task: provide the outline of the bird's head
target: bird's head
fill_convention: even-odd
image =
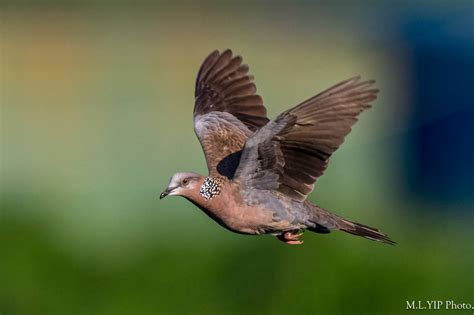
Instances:
[[[191,172],[181,172],[173,175],[171,178],[167,188],[160,194],[160,199],[161,199],[167,196],[174,196],[172,195],[180,196],[189,197],[193,196],[195,192],[199,191],[205,177],[197,173]]]

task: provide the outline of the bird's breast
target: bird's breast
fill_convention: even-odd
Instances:
[[[221,193],[212,198],[208,199],[204,197],[199,198],[198,202],[192,201],[210,217],[219,224],[227,229],[237,233],[246,234],[263,234],[270,233],[275,231],[288,229],[291,225],[290,221],[283,218],[277,219],[273,210],[268,208],[263,204],[247,204],[235,190],[230,190],[228,184],[222,188]]]

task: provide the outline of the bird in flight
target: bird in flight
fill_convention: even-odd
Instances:
[[[262,98],[258,95],[247,65],[243,64],[241,56],[233,56],[231,49],[220,52],[215,50],[205,59],[198,72],[195,88],[194,129],[204,152],[209,173],[205,176],[192,172],[180,172],[173,175],[166,190],[161,193],[160,199],[172,195],[183,196],[202,210],[220,225],[233,232],[255,235],[270,234],[289,245],[303,244],[301,237],[304,230],[319,233],[328,233],[333,230],[339,230],[373,240],[389,244],[395,244],[387,235],[374,228],[344,219],[310,202],[306,197],[311,193],[318,178],[323,174],[334,151],[341,145],[362,111],[370,107],[378,92],[373,86],[374,81],[363,81],[357,77],[339,83],[284,112],[272,120],[268,120]]]

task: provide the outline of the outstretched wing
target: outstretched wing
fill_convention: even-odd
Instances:
[[[235,178],[248,189],[260,189],[277,191],[288,196],[297,201],[303,201],[313,189],[315,181],[321,176],[327,167],[331,154],[341,145],[362,111],[370,107],[369,103],[375,100],[378,90],[371,87],[375,81],[360,81],[360,77],[355,77],[336,85],[283,113],[249,138],[246,143]]]
[[[256,94],[256,85],[252,82],[254,77],[248,74],[249,67],[242,63],[242,58],[238,56],[233,57],[231,49],[220,53],[216,50],[205,59],[199,71],[196,82],[194,114],[194,129],[204,151],[210,175],[221,175],[232,178],[240,158],[240,153],[248,136],[266,124],[268,120],[262,98]]]

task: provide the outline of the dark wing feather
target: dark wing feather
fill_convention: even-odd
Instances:
[[[341,144],[362,111],[370,107],[370,102],[374,101],[378,90],[372,88],[374,81],[362,81],[357,77],[338,84],[283,113],[257,132],[247,140],[236,175],[237,179],[250,188],[275,190],[288,196],[295,200],[303,201],[313,189],[316,179],[321,176],[327,167],[330,156]],[[273,183],[268,179],[277,179]]]
[[[202,64],[197,76],[195,94],[194,119],[195,131],[201,143],[206,159],[210,175],[222,175],[232,178],[240,158],[238,152],[242,150],[248,136],[266,124],[268,120],[262,98],[256,94],[256,87],[253,81],[253,76],[248,74],[249,67],[242,63],[242,58],[238,56],[233,57],[231,49],[220,53],[216,50],[207,57]]]
[[[268,120],[262,98],[256,94],[256,87],[253,81],[254,77],[248,74],[249,67],[245,64],[242,64],[242,58],[239,56],[232,57],[232,50],[225,50],[221,54],[216,50],[207,57],[201,66],[196,81],[195,98],[194,117],[206,114],[213,111],[228,112],[244,123],[250,131],[255,131],[266,124]]]

